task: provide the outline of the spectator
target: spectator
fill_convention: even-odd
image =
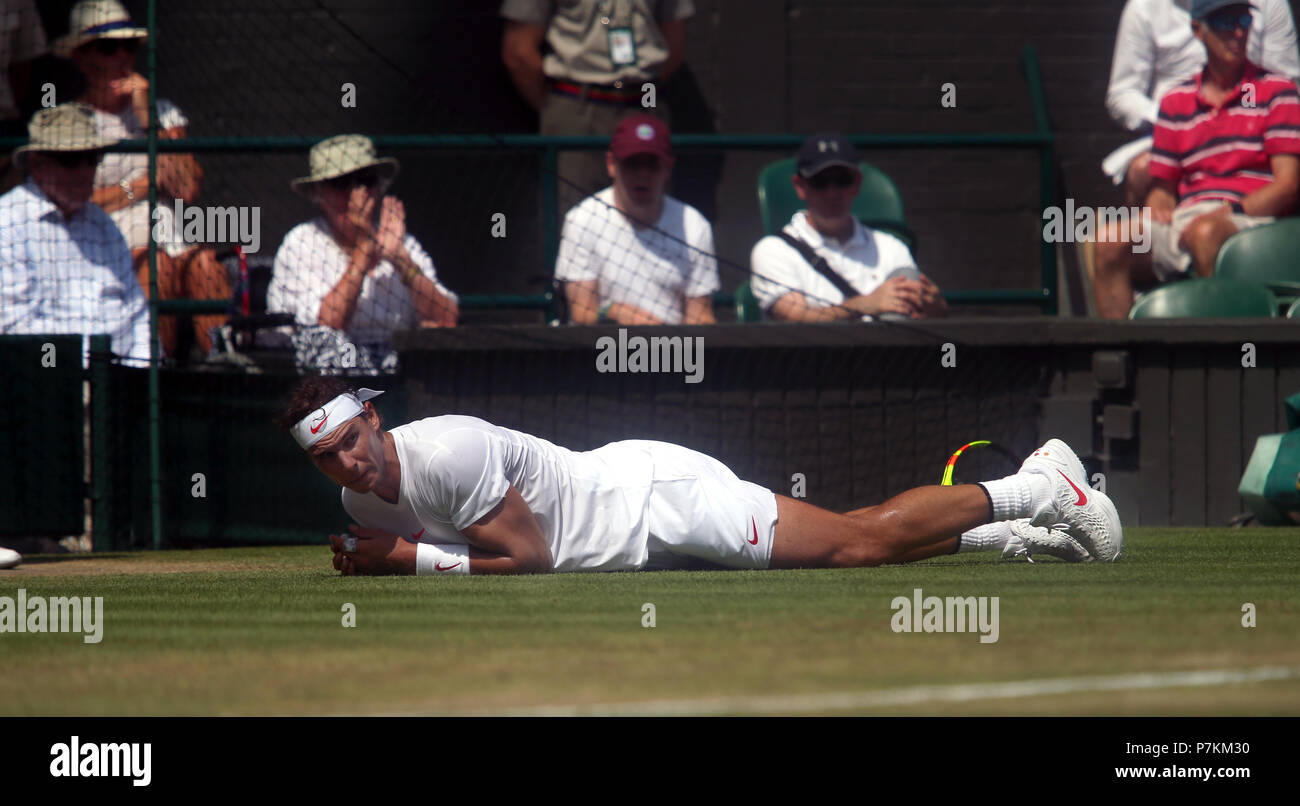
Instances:
[[[1151,142],[1150,131],[1156,120],[1160,98],[1175,85],[1202,70],[1206,63],[1206,49],[1193,33],[1187,0],[1128,0],[1123,11],[1116,39],[1106,105],[1110,116],[1127,130],[1147,135],[1116,150],[1103,163],[1103,170],[1123,189],[1127,206],[1143,205],[1150,188],[1149,162]],[[1292,15],[1287,0],[1254,0],[1252,30],[1246,55],[1252,63],[1296,81],[1300,79],[1300,57]]]
[[[631,114],[650,112],[670,121],[663,85],[684,62],[685,19],[694,14],[693,0],[503,0],[500,14],[506,19],[501,56],[521,96],[539,113],[541,135],[610,135],[621,120]],[[588,194],[606,186],[607,176],[601,155],[596,151],[563,152],[558,156],[561,214]],[[654,106],[643,106],[644,83],[655,83]],[[544,56],[543,44],[551,48]]]
[[[942,315],[947,307],[936,285],[917,270],[908,246],[892,235],[865,226],[852,215],[852,205],[861,188],[862,178],[857,150],[843,135],[828,133],[810,136],[798,150],[792,182],[808,209],[796,212],[779,235],[762,238],[751,253],[751,288],[760,305],[776,319],[809,322],[874,316],[888,314],[914,318]]]
[[[45,53],[47,48],[46,35],[32,0],[5,0],[0,5],[0,77],[0,137],[20,137],[26,133],[26,121],[22,112],[24,97],[29,88],[32,62]],[[0,160],[0,193],[11,189],[21,178],[12,170],[8,155],[1,155]]]
[[[71,59],[87,83],[80,100],[94,108],[97,129],[105,137],[115,139],[147,137],[149,124],[148,79],[133,70],[136,49],[148,34],[147,29],[135,27],[124,8],[115,0],[82,0],[71,10],[69,32],[55,43],[56,54]],[[160,239],[157,262],[158,289],[161,299],[193,298],[229,300],[233,293],[229,275],[209,246],[185,241],[173,218],[173,199],[189,205],[200,193],[204,172],[191,154],[160,154],[157,172],[160,198],[155,213],[159,230],[166,235]],[[140,286],[149,293],[148,247],[150,235],[148,156],[142,153],[108,153],[97,170],[93,200],[118,223],[132,250]],[[163,99],[157,99],[160,138],[179,139],[186,137],[188,121],[176,106]],[[205,315],[193,317],[194,336],[202,355],[211,353],[210,329],[225,323],[225,315]],[[166,354],[179,358],[180,326],[177,316],[159,317],[159,336]]]
[[[395,158],[377,158],[372,141],[362,135],[339,135],[316,144],[310,151],[310,176],[293,180],[292,187],[315,203],[322,215],[290,230],[277,252],[268,293],[268,311],[293,313],[300,326],[294,337],[298,365],[331,369],[396,369],[396,355],[390,340],[394,330],[455,325],[458,317],[458,297],[439,283],[432,261],[416,239],[407,232],[403,203],[385,192],[400,170]],[[357,352],[356,364],[349,364],[349,345]]]
[[[1247,59],[1247,40],[1251,21],[1250,6],[1237,0],[1194,0],[1192,5],[1193,29],[1209,56],[1205,69],[1171,89],[1162,99],[1154,131],[1150,167],[1152,187],[1147,198],[1151,222],[1149,234],[1116,222],[1099,233],[1094,287],[1099,315],[1119,319],[1126,315],[1133,301],[1133,288],[1176,279],[1194,268],[1198,276],[1211,276],[1217,254],[1224,241],[1238,230],[1266,223],[1294,209],[1300,184],[1300,100],[1294,81],[1262,70]],[[1146,241],[1150,249],[1137,253],[1131,246]]]
[[[97,134],[92,110],[82,104],[68,104],[38,111],[29,125],[29,144],[15,150],[13,160],[20,171],[30,166],[30,179],[0,197],[0,334],[110,334],[114,354],[146,362],[149,358],[149,326],[146,300],[133,272],[130,250],[113,220],[91,201],[93,175],[105,148],[114,142]]]
[[[594,324],[602,318],[625,325],[714,324],[711,296],[720,286],[711,225],[697,210],[663,193],[674,163],[668,128],[661,120],[648,114],[625,118],[614,131],[605,164],[613,185],[589,197],[566,214],[556,269],[556,279],[563,281],[573,323]]]

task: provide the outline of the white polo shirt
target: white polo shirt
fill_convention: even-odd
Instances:
[[[612,186],[585,199],[566,214],[556,266],[556,278],[562,281],[598,281],[599,306],[620,302],[636,306],[670,325],[684,322],[685,299],[709,295],[721,288],[711,226],[706,218],[694,208],[668,196],[664,196],[662,214],[653,227],[636,228],[615,206]]]
[[[843,242],[821,235],[807,222],[804,211],[797,211],[783,231],[810,245],[817,254],[826,259],[829,266],[861,294],[870,294],[893,273],[917,269],[907,245],[891,234],[867,227],[855,219],[853,236]],[[817,308],[838,305],[844,301],[844,296],[831,281],[815,270],[795,248],[777,236],[766,236],[757,243],[751,253],[751,290],[764,310],[769,310],[781,298],[794,290],[802,293],[810,307]]]

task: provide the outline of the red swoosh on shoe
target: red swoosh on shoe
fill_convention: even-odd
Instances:
[[[1058,471],[1076,493],[1078,496],[1077,506],[1083,506],[1087,504],[1087,497],[1063,472],[1058,469]]]

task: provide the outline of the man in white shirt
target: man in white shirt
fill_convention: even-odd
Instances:
[[[674,162],[667,125],[651,115],[634,115],[623,120],[616,129],[605,161],[613,185],[586,199],[566,214],[556,266],[556,279],[563,281],[573,323],[594,324],[603,319],[625,325],[714,324],[711,296],[720,286],[711,225],[697,210],[663,193]]]
[[[1143,206],[1152,184],[1147,168],[1151,145],[1150,132],[1156,121],[1161,97],[1176,84],[1201,71],[1208,61],[1205,47],[1192,31],[1188,0],[1128,0],[1122,13],[1114,51],[1110,80],[1106,96],[1106,109],[1114,120],[1128,130],[1146,135],[1114,151],[1103,163],[1103,169],[1117,185],[1123,183],[1126,205]],[[1247,47],[1248,61],[1300,82],[1300,56],[1292,14],[1287,0],[1253,0],[1251,11],[1253,21]]]
[[[944,314],[947,306],[935,284],[917,270],[907,245],[892,235],[866,227],[852,215],[852,205],[861,188],[862,177],[857,149],[841,134],[824,133],[810,136],[799,149],[792,181],[807,209],[796,212],[780,236],[766,236],[755,245],[751,255],[751,288],[760,305],[776,319],[809,322],[888,315],[917,318]]]
[[[1018,474],[978,485],[916,487],[877,506],[836,514],[742,480],[714,458],[670,443],[639,440],[612,443],[594,451],[574,452],[536,437],[462,415],[431,417],[386,431],[371,400],[382,392],[354,388],[338,377],[311,377],[300,382],[279,420],[320,471],[342,487],[343,508],[355,519],[348,535],[330,535],[335,568],[346,574],[498,574],[638,570],[703,564],[742,569],[869,566],[917,560],[963,550],[1014,549],[1016,553],[1045,553],[1071,560],[1115,560],[1122,548],[1122,528],[1113,505],[1103,493],[1089,489],[1084,469],[1065,443],[1053,439],[1027,459]],[[990,524],[1019,519],[1031,520],[997,545],[980,538]]]
[[[29,125],[30,143],[14,151],[14,164],[20,168],[30,167],[29,180],[0,197],[0,334],[110,334],[114,353],[143,364],[150,358],[147,304],[132,267],[132,256],[114,221],[89,200],[102,149],[113,142],[97,135],[92,109],[80,104],[68,104],[39,111]]]

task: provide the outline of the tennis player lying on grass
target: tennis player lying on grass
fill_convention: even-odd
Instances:
[[[875,506],[838,514],[742,481],[716,459],[671,443],[627,440],[582,453],[469,416],[441,415],[385,430],[371,400],[381,392],[352,389],[344,379],[307,378],[297,387],[281,420],[320,471],[343,487],[341,503],[354,521],[349,536],[330,535],[334,567],[346,575],[419,574],[501,574],[656,569],[706,566],[751,569],[871,566],[914,561],[964,550],[1002,549],[1005,556],[1045,554],[1072,560],[1115,560],[1122,547],[1121,523],[1110,499],[1087,486],[1084,468],[1065,443],[1053,439],[1028,458],[1016,475],[979,484],[918,487]]]

